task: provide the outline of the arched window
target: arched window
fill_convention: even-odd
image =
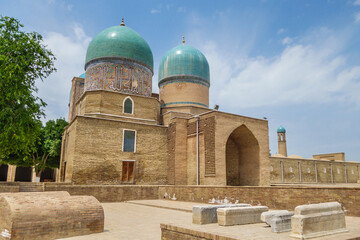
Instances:
[[[129,97],[128,97],[124,99],[123,106],[123,111],[124,113],[133,114],[133,106],[134,108],[133,100]]]

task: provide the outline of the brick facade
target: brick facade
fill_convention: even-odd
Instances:
[[[66,129],[63,137],[61,161],[58,178],[60,182],[67,182],[77,184],[157,184],[193,185],[198,183],[202,185],[269,185],[268,132],[267,121],[192,106],[184,107],[161,108],[161,103],[156,98],[99,90],[85,92],[77,99],[76,104],[71,105],[76,115]],[[123,134],[124,130],[136,131],[135,152],[123,152]],[[234,174],[244,176],[240,182],[232,183],[229,179],[229,175],[226,171],[226,165],[234,161],[240,166]],[[242,140],[231,146],[244,156],[237,156],[233,159],[227,156],[228,148],[227,143],[234,134]],[[124,113],[123,106],[125,98],[131,98],[134,107],[133,114]],[[241,143],[248,141],[253,138],[253,146],[246,146]],[[124,176],[131,174],[130,180],[124,181]],[[236,129],[246,129],[241,131]]]

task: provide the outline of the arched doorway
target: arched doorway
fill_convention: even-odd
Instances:
[[[254,186],[259,185],[260,176],[259,175],[260,172],[259,167],[259,145],[257,140],[250,130],[243,124],[232,132],[229,137],[226,144],[226,179],[227,185],[234,186]]]
[[[8,167],[8,165],[1,165],[0,168],[0,181],[7,181]]]
[[[16,167],[15,180],[16,181],[27,182],[31,182],[32,176],[32,168],[28,167],[18,167],[20,166]]]

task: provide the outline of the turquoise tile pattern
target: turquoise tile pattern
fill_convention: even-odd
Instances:
[[[85,73],[83,73],[78,77],[80,78],[84,78],[85,80]]]
[[[159,65],[159,85],[166,82],[167,78],[177,76],[194,76],[208,84],[210,84],[210,80],[209,65],[207,60],[203,54],[197,49],[188,45],[180,45],[168,51],[163,57]]]
[[[95,36],[93,40],[91,41],[87,50],[86,56],[85,67],[91,60],[111,57],[115,59],[116,57],[134,60],[144,64],[148,67],[153,71],[153,55],[151,50],[147,42],[135,31],[128,27],[119,25],[108,28],[104,30]]]

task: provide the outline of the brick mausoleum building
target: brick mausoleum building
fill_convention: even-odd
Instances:
[[[85,63],[85,74],[73,78],[69,108],[69,124],[63,136],[61,160],[57,181],[78,184],[151,184],[200,185],[263,186],[272,183],[355,183],[360,179],[360,163],[345,162],[344,153],[336,154],[314,155],[314,159],[305,159],[295,155],[287,156],[285,129],[280,127],[278,131],[279,154],[269,157],[268,121],[209,109],[209,98],[210,78],[208,62],[202,52],[184,43],[166,52],[160,63],[158,76],[159,94],[152,93],[153,59],[152,51],[146,41],[137,33],[122,22],[121,25],[108,28],[98,34],[88,46]]]
[[[268,122],[264,120],[241,116],[209,109],[209,96],[210,78],[208,62],[202,52],[184,43],[170,50],[164,55],[159,67],[159,94],[152,93],[153,59],[152,51],[146,41],[136,32],[123,24],[108,28],[98,34],[89,45],[86,56],[85,67],[85,76],[73,77],[69,113],[69,125],[66,129],[63,138],[59,181],[80,184],[152,184],[203,185],[268,185],[270,180],[270,171],[268,132]]]

